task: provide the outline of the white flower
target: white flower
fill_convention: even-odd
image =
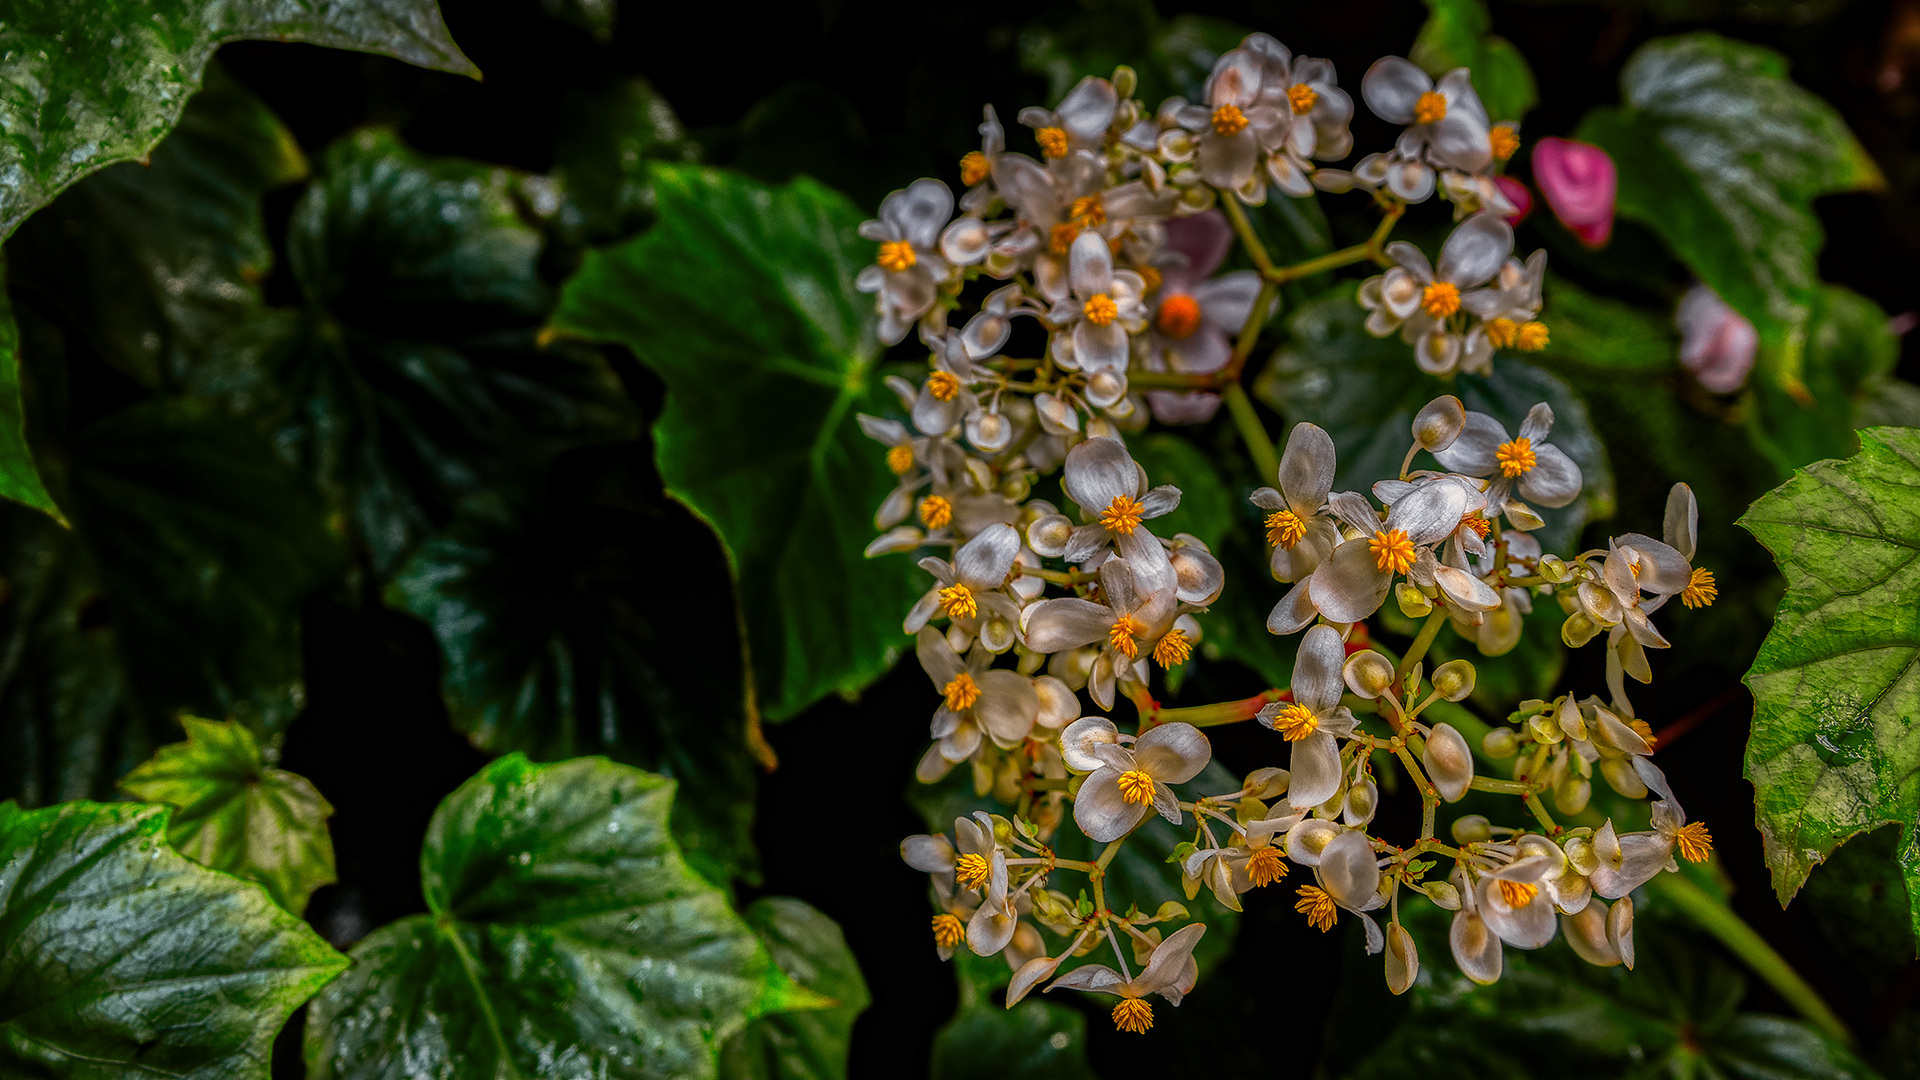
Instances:
[[[1406,202],[1421,202],[1434,191],[1436,167],[1472,174],[1484,173],[1493,163],[1489,118],[1472,85],[1469,71],[1463,67],[1450,71],[1436,84],[1423,70],[1401,57],[1386,57],[1374,63],[1363,79],[1362,94],[1370,109],[1386,122],[1407,125],[1396,142],[1387,182],[1388,189]]]
[[[1191,725],[1177,722],[1157,726],[1135,740],[1130,751],[1116,742],[1085,741],[1098,765],[1081,788],[1074,804],[1074,821],[1088,837],[1098,843],[1109,843],[1134,830],[1151,808],[1176,825],[1183,820],[1177,797],[1169,785],[1186,782],[1200,773],[1211,759],[1211,747],[1203,733]]]
[[[939,236],[952,214],[953,198],[949,189],[938,180],[923,177],[905,189],[889,194],[881,205],[878,218],[861,224],[858,235],[881,244],[875,265],[864,268],[855,280],[858,291],[878,294],[876,308],[880,316],[880,337],[889,345],[904,339],[916,320],[933,308],[939,284],[947,277],[949,268],[938,247]]]
[[[1428,374],[1445,375],[1459,369],[1476,370],[1484,366],[1493,349],[1485,333],[1469,336],[1460,329],[1466,295],[1501,272],[1510,255],[1513,242],[1511,226],[1495,212],[1481,212],[1460,223],[1442,246],[1437,274],[1421,251],[1406,241],[1389,244],[1385,252],[1399,265],[1362,283],[1358,296],[1360,304],[1371,312],[1365,326],[1372,335],[1384,336],[1398,330],[1404,340],[1415,346],[1416,362]]]
[[[936,741],[926,754],[915,774],[924,782],[937,781],[956,763],[971,757],[982,745],[983,736],[1005,750],[1023,742],[1038,716],[1041,705],[1031,679],[1011,669],[991,669],[992,654],[976,647],[965,661],[953,652],[944,634],[928,626],[916,634],[916,654],[925,672],[943,698],[932,719],[931,732]]]
[[[1304,809],[1321,805],[1341,791],[1343,778],[1337,739],[1351,735],[1356,722],[1350,710],[1341,704],[1345,650],[1339,631],[1325,625],[1313,627],[1300,640],[1291,679],[1291,701],[1270,703],[1255,716],[1259,723],[1281,734],[1291,745],[1289,802]]]
[[[1141,299],[1145,286],[1138,273],[1130,270],[1115,271],[1108,242],[1099,232],[1083,231],[1072,245],[1070,257],[1071,295],[1055,301],[1046,318],[1055,328],[1051,346],[1055,359],[1062,367],[1083,372],[1088,377],[1087,397],[1098,408],[1112,405],[1125,395],[1130,346],[1129,334],[1145,329],[1148,311]]]
[[[1270,569],[1276,581],[1297,582],[1312,573],[1331,553],[1340,538],[1337,522],[1325,509],[1336,469],[1336,449],[1330,436],[1315,424],[1297,423],[1288,436],[1277,477],[1279,488],[1258,488],[1249,496],[1254,505],[1269,512],[1264,524],[1267,541],[1271,548]]]
[[[1084,965],[1058,978],[1046,988],[1048,992],[1061,987],[1117,995],[1123,1000],[1112,1011],[1117,1028],[1132,1033],[1144,1033],[1152,1025],[1152,1008],[1144,999],[1148,994],[1159,994],[1177,1007],[1198,980],[1198,967],[1191,954],[1205,930],[1204,925],[1195,923],[1174,932],[1156,946],[1146,966],[1136,978],[1130,978],[1103,965],[1093,964]]]
[[[1296,592],[1304,590],[1313,608],[1332,622],[1354,623],[1373,614],[1382,605],[1395,575],[1409,573],[1420,551],[1448,538],[1459,525],[1468,505],[1468,496],[1459,484],[1433,483],[1418,487],[1394,502],[1383,523],[1364,497],[1348,492],[1335,494],[1328,499],[1336,516],[1357,534],[1339,545]]]
[[[1487,513],[1490,518],[1508,512],[1508,494],[1516,488],[1527,501],[1549,507],[1564,507],[1579,496],[1584,482],[1580,468],[1562,451],[1546,441],[1554,419],[1550,406],[1539,402],[1528,412],[1517,437],[1510,438],[1504,426],[1487,414],[1469,410],[1465,429],[1449,447],[1433,454],[1446,470],[1468,476],[1493,478],[1486,492]]]
[[[1171,575],[1160,579],[1157,588],[1144,588],[1132,563],[1124,558],[1111,558],[1101,564],[1099,571],[1103,604],[1076,597],[1060,597],[1039,602],[1022,612],[1027,649],[1040,654],[1065,652],[1105,640],[1106,644],[1095,661],[1088,685],[1094,700],[1104,708],[1113,705],[1115,681],[1130,671],[1144,655],[1149,655],[1173,626],[1178,609]]]

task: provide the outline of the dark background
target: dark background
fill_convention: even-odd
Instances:
[[[919,175],[949,177],[959,156],[975,146],[980,103],[993,102],[1008,125],[1021,105],[1047,102],[1047,82],[1019,62],[1035,28],[1126,35],[1144,19],[1136,5],[1047,3],[971,11],[949,5],[849,2],[699,9],[697,26],[663,25],[663,12],[631,4],[605,42],[527,2],[446,3],[452,36],[486,74],[479,83],[372,57],[301,46],[249,43],[226,46],[218,58],[287,122],[310,157],[360,124],[389,123],[415,148],[542,172],[553,167],[553,133],[578,97],[642,75],[668,99],[710,160],[777,181],[804,172],[840,188],[864,207]],[[899,796],[921,751],[933,698],[920,672],[903,665],[852,704],[831,700],[768,734],[781,763],[758,787],[758,835],[764,892],[802,896],[842,924],[875,998],[854,1032],[853,1076],[914,1075],[955,1002],[953,981],[927,942],[924,880],[896,861],[898,839],[923,827]],[[1783,50],[1797,79],[1838,107],[1887,175],[1888,191],[1826,198],[1818,205],[1830,235],[1821,271],[1899,314],[1920,307],[1920,224],[1911,195],[1920,175],[1914,140],[1920,59],[1920,6],[1843,0],[1803,23],[1741,8],[1697,5],[1682,19],[1633,6],[1492,4],[1494,27],[1530,59],[1542,99],[1522,130],[1527,139],[1570,132],[1589,107],[1616,102],[1619,65],[1647,38],[1701,26]],[[308,707],[286,741],[283,766],[311,778],[333,803],[340,883],[315,896],[309,918],[339,945],[423,905],[417,891],[419,843],[434,806],[485,760],[449,727],[439,693],[437,648],[424,625],[375,605],[317,596],[304,613]],[[1817,927],[1808,901],[1781,911],[1769,888],[1741,765],[1748,701],[1736,686],[1764,627],[1751,627],[1741,651],[1694,657],[1637,698],[1657,729],[1676,722],[1660,758],[1694,817],[1709,823],[1736,889],[1735,906],[1850,1020],[1869,1049],[1893,1050],[1899,1010],[1920,979],[1920,968],[1897,958],[1874,967]],[[1344,957],[1358,941],[1310,931],[1279,889],[1250,894],[1236,954],[1181,1010],[1161,1009],[1152,1039],[1116,1035],[1102,1013],[1091,1015],[1092,1061],[1101,1075],[1288,1075],[1315,1059]],[[1419,2],[1376,4],[1204,4],[1161,12],[1206,14],[1272,33],[1300,53],[1329,56],[1356,99],[1359,77],[1375,57],[1407,51],[1427,12]],[[695,545],[719,561],[712,537],[654,490],[652,545]],[[1243,668],[1207,666],[1182,696],[1194,703],[1257,692],[1261,683]],[[1223,731],[1215,751],[1236,773],[1265,762],[1266,747],[1249,732]],[[620,369],[650,417],[659,410],[659,385],[629,360]],[[789,823],[829,821],[838,846],[829,853],[799,841]],[[1353,127],[1358,147],[1382,146],[1393,133],[1360,108]],[[298,186],[271,195],[267,217],[279,246]],[[267,289],[270,303],[296,300],[283,258]],[[1521,250],[1556,241],[1539,217],[1521,231]],[[1759,988],[1748,1007],[1789,1011]],[[1598,671],[1574,668],[1569,681],[1597,686]],[[1387,818],[1413,828],[1406,806],[1389,805]],[[1911,379],[1918,357],[1907,340],[1901,369]],[[1368,1006],[1390,1011],[1384,990],[1369,990]],[[290,1067],[295,1031],[280,1046]],[[1354,224],[1335,216],[1342,243]]]

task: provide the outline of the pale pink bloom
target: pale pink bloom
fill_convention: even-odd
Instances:
[[[1203,374],[1219,371],[1231,360],[1232,338],[1245,324],[1260,288],[1257,272],[1240,271],[1213,278],[1233,242],[1231,226],[1217,209],[1173,220],[1166,223],[1167,244],[1178,260],[1164,267],[1162,284],[1155,297],[1146,361],[1148,370]],[[1155,417],[1163,424],[1198,424],[1212,418],[1221,401],[1213,392],[1153,390],[1147,396]]]
[[[1609,241],[1614,218],[1617,189],[1617,169],[1608,154],[1599,147],[1570,140],[1550,137],[1540,140],[1533,149],[1532,163],[1535,182],[1558,219],[1588,247],[1599,248]]]
[[[1520,181],[1504,175],[1494,177],[1494,182],[1500,191],[1514,208],[1514,212],[1504,216],[1509,225],[1517,226],[1529,216],[1533,208],[1533,195],[1525,184]]]
[[[1682,337],[1680,360],[1706,390],[1718,394],[1732,393],[1743,387],[1754,364],[1758,342],[1757,331],[1753,323],[1741,315],[1705,284],[1697,284],[1684,295],[1676,310],[1675,324]]]

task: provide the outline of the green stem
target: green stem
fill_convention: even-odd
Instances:
[[[1229,194],[1223,194],[1219,200],[1235,232],[1259,271],[1264,275],[1270,275],[1275,272],[1269,255],[1251,225],[1237,199]]]
[[[1846,1026],[1817,993],[1770,944],[1734,912],[1681,873],[1661,873],[1648,884],[1652,891],[1688,915],[1694,922],[1728,948],[1811,1023],[1842,1044],[1852,1045],[1852,1035]]]
[[[1228,408],[1235,426],[1246,445],[1257,474],[1263,478],[1278,477],[1279,457],[1259,418],[1249,397],[1238,381],[1227,385],[1220,392]]]
[[[1474,790],[1526,796],[1532,794],[1534,790],[1531,785],[1519,782],[1476,775],[1469,786]]]
[[[1400,682],[1424,656],[1447,617],[1444,605],[1436,605],[1405,655],[1396,666],[1394,674],[1395,680],[1394,692],[1398,692]]]
[[[1252,719],[1267,704],[1284,699],[1287,695],[1282,691],[1271,690],[1245,699],[1195,706],[1157,710],[1153,718],[1155,725],[1174,722],[1183,722],[1196,727],[1220,726]]]
[[[1269,269],[1263,272],[1266,280],[1274,284],[1284,284],[1319,273],[1372,259],[1375,251],[1375,245],[1369,242],[1336,251],[1287,267]]]
[[[1094,903],[1097,914],[1107,912],[1103,883],[1106,869],[1125,841],[1124,836],[1109,843],[1103,851],[1089,873],[1094,891]]]

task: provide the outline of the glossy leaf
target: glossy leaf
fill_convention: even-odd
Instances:
[[[33,812],[0,803],[0,972],[8,1036],[0,1042],[0,1072],[13,1076],[113,1080],[138,1074],[198,1079],[267,1078],[271,1043],[292,1012],[345,967],[347,960],[253,884],[205,869],[174,852],[166,843],[168,811],[162,807],[76,802]]]
[[[1860,447],[1856,429],[1889,387],[1908,387],[1892,377],[1899,355],[1899,340],[1889,328],[1886,314],[1875,302],[1843,288],[1827,285],[1815,294],[1807,326],[1802,377],[1807,399],[1797,399],[1766,380],[1753,381],[1763,431],[1782,470],[1802,466],[1824,458],[1847,457]]]
[[[1086,1016],[1069,1006],[1034,995],[1008,1011],[997,1001],[969,996],[957,1012],[935,1035],[929,1078],[933,1080],[1094,1080],[1096,1075],[1086,1057]]]
[[[381,927],[353,949],[354,967],[315,1001],[308,1016],[306,1059],[315,1080],[411,1075],[517,1077],[673,1078],[714,1076],[717,1047],[759,1014],[823,1003],[788,979],[719,889],[702,880],[681,857],[666,826],[675,784],[661,777],[594,757],[538,766],[517,753],[495,761],[442,802],[430,825],[420,864],[428,912]]]
[[[826,1080],[847,1076],[848,1047],[856,1017],[871,1003],[866,983],[838,925],[807,903],[790,897],[767,897],[756,901],[740,914],[760,936],[776,965],[798,985],[834,1001],[832,1007],[776,1014],[757,1018],[723,1047],[719,1074],[729,1080]]]
[[[44,512],[64,523],[64,519],[40,475],[28,438],[22,390],[22,362],[20,332],[13,315],[10,298],[0,295],[0,496]]]
[[[7,245],[12,282],[58,312],[109,363],[151,389],[177,385],[196,356],[234,324],[255,314],[262,305],[262,286],[273,260],[261,208],[265,192],[306,178],[309,166],[290,133],[266,105],[213,64],[203,89],[192,97],[174,130],[143,163],[127,162],[108,167],[79,182],[25,224]]]
[[[0,125],[9,135],[0,145],[0,171],[10,178],[0,193],[0,239],[79,177],[107,165],[145,157],[178,120],[215,49],[223,42],[244,39],[294,41],[387,54],[425,67],[478,76],[478,72],[450,39],[433,0],[110,0],[84,4],[61,0],[32,0],[10,10],[0,32],[0,83],[24,90],[0,100]]]
[[[1436,79],[1453,68],[1469,67],[1474,86],[1493,121],[1518,121],[1539,101],[1536,84],[1527,61],[1510,41],[1490,33],[1491,19],[1483,0],[1426,0],[1430,13],[1409,54],[1409,58]]]
[[[1591,112],[1575,137],[1601,146],[1613,156],[1619,174],[1618,213],[1651,227],[1687,266],[1760,329],[1775,381],[1790,387],[1799,377],[1797,351],[1820,284],[1816,261],[1824,236],[1810,204],[1820,194],[1881,186],[1880,172],[1831,106],[1788,80],[1785,59],[1771,50],[1702,33],[1657,39],[1637,51],[1621,73],[1623,107]]]
[[[920,573],[905,556],[867,560],[861,554],[872,535],[871,515],[892,487],[877,446],[860,433],[853,415],[886,408],[873,367],[879,351],[870,303],[851,284],[872,251],[854,232],[863,215],[843,198],[805,179],[775,190],[720,172],[662,165],[654,173],[660,223],[636,240],[591,255],[567,287],[553,321],[566,331],[626,345],[667,383],[666,404],[653,429],[658,467],[670,493],[715,527],[732,560],[760,707],[771,721],[787,719],[829,692],[855,693],[889,667],[905,644],[898,620],[924,586]]]
[[[1411,420],[1419,408],[1440,394],[1456,394],[1469,409],[1489,413],[1513,433],[1534,403],[1546,402],[1555,412],[1550,439],[1580,466],[1585,481],[1582,496],[1564,509],[1534,508],[1548,524],[1536,533],[1547,550],[1559,550],[1574,542],[1585,520],[1610,516],[1614,508],[1613,478],[1606,455],[1580,397],[1554,373],[1506,353],[1495,355],[1492,377],[1461,375],[1445,382],[1419,373],[1408,346],[1395,337],[1374,338],[1364,330],[1364,313],[1345,288],[1297,308],[1288,323],[1292,338],[1258,379],[1254,391],[1290,422],[1310,421],[1329,431],[1339,453],[1334,489],[1366,492],[1374,480],[1397,475],[1411,442]],[[1423,455],[1415,460],[1416,469],[1431,459]]]
[[[313,478],[353,529],[376,571],[388,574],[429,533],[450,521],[462,500],[509,501],[538,479],[553,453],[581,442],[631,437],[631,409],[600,356],[574,345],[540,349],[535,342],[552,297],[538,270],[542,237],[517,214],[515,190],[523,179],[509,170],[413,154],[388,132],[364,129],[332,145],[323,172],[294,209],[288,240],[291,268],[306,301],[301,309],[267,309],[217,342],[189,380],[190,390],[223,400],[266,432],[287,459]]]
[[[481,748],[498,753],[520,750],[541,761],[597,753],[666,774],[682,783],[671,825],[684,856],[715,884],[758,880],[751,834],[756,768],[749,754],[740,651],[728,570],[705,526],[660,494],[640,446],[570,455],[541,504],[499,522],[474,514],[428,542],[394,575],[387,602],[426,620],[441,648],[445,697],[453,725]],[[674,552],[668,569],[662,551]]]
[[[277,903],[297,916],[303,913],[312,891],[335,880],[333,847],[325,821],[334,811],[309,780],[284,770],[267,767],[253,734],[235,721],[216,722],[189,716],[181,718],[189,741],[165,747],[119,782],[122,789],[139,800],[173,805],[167,835],[171,845],[200,864],[260,883]]]
[[[1756,817],[1776,892],[1783,904],[1797,892],[1814,866],[1850,837],[1883,824],[1901,825],[1900,858],[1910,898],[1920,910],[1920,836],[1913,823],[1920,810],[1920,732],[1912,721],[1920,712],[1920,633],[1913,614],[1920,606],[1920,509],[1912,495],[1920,485],[1920,430],[1877,427],[1861,432],[1861,453],[1847,460],[1816,462],[1758,501],[1739,522],[1772,552],[1788,582],[1774,625],[1745,680],[1757,702],[1744,765],[1756,792]]]

